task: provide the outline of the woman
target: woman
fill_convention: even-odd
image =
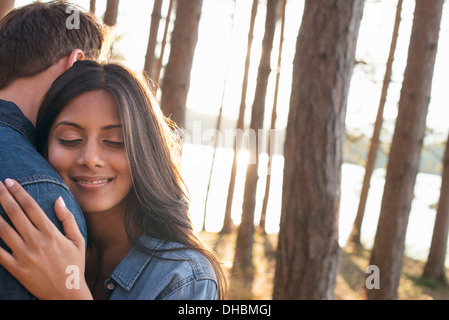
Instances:
[[[55,202],[55,210],[63,225],[66,237],[59,233],[33,201],[28,198],[19,184],[9,179],[0,188],[0,201],[18,232],[14,231],[5,221],[0,221],[0,236],[14,253],[0,251],[0,263],[37,297],[43,299],[81,298],[110,299],[208,299],[223,298],[225,280],[218,261],[194,234],[188,211],[188,197],[178,168],[179,140],[171,123],[163,116],[147,86],[128,70],[117,64],[102,65],[89,61],[80,61],[57,79],[42,102],[37,121],[38,149],[62,177],[77,199],[84,213],[88,230],[87,250],[84,258],[84,244],[71,215],[64,207],[62,198]],[[85,272],[85,276],[77,283],[76,271]]]

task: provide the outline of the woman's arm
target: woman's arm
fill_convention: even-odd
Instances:
[[[10,219],[15,229],[0,217],[0,236],[12,252],[0,248],[0,263],[29,291],[39,299],[93,299],[84,278],[85,262],[85,241],[79,230],[75,220],[70,211],[66,207],[61,197],[55,202],[55,213],[63,225],[65,237],[52,223],[31,196],[15,181],[7,179],[4,184],[0,182],[0,204]]]

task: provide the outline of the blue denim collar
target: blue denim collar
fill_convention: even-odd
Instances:
[[[0,98],[0,125],[6,126],[11,128],[17,131],[23,135],[34,145],[36,138],[35,129],[33,125],[29,119],[25,117],[25,116],[18,106],[14,103],[9,101],[1,100]]]
[[[159,249],[162,245],[164,241],[153,238],[146,235],[142,235],[138,240],[138,244],[133,246],[122,261],[121,261],[112,274],[111,278],[116,282],[124,289],[128,291],[132,288],[135,282],[138,278],[145,266],[150,262],[153,257],[153,255],[143,252],[138,246],[142,246],[151,250],[155,250]]]

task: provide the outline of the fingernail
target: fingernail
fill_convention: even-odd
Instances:
[[[12,187],[14,185],[14,181],[8,178],[5,180],[5,183],[7,187]]]
[[[66,206],[65,202],[62,197],[61,195],[58,199],[58,200],[63,207],[66,208]]]

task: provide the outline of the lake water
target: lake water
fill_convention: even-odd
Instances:
[[[415,188],[415,196],[412,205],[406,237],[406,254],[411,257],[426,261],[432,235],[436,211],[433,206],[438,202],[441,180],[441,176],[419,173]],[[189,189],[191,197],[191,215],[195,230],[200,231],[203,223],[204,207],[213,151],[211,146],[191,144],[185,144],[183,150],[183,175]],[[207,204],[206,230],[213,232],[221,230],[225,211],[230,174],[233,157],[233,149],[217,148],[214,169]],[[340,238],[340,245],[344,246],[350,233],[356,215],[364,172],[364,168],[358,165],[348,164],[342,164],[342,191],[339,228]],[[376,169],[373,174],[362,229],[361,240],[368,249],[372,246],[376,231],[385,180],[385,169]],[[271,171],[271,186],[267,212],[266,229],[267,233],[275,233],[279,232],[283,170],[283,157],[275,154]],[[243,197],[245,174],[244,170],[248,161],[247,154],[244,150],[239,157],[239,165],[237,173],[232,213],[232,217],[235,224],[239,224]],[[260,163],[257,191],[255,218],[256,224],[259,220],[265,190],[267,158],[266,154],[262,154]]]

